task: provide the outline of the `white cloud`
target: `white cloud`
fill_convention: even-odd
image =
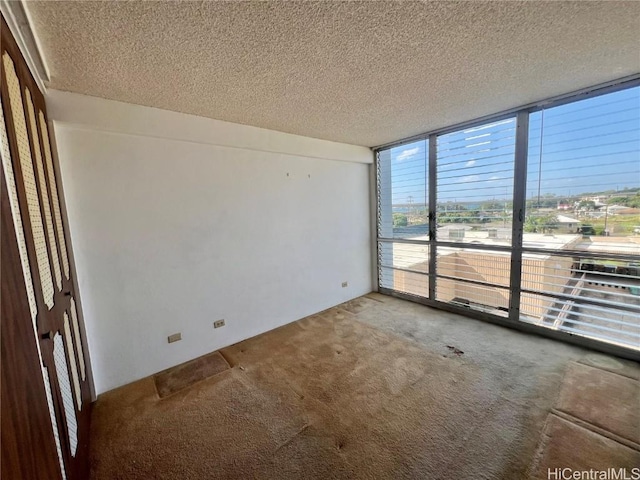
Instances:
[[[395,157],[398,162],[401,162],[410,158],[415,155],[419,152],[419,147],[418,147],[413,148],[404,150],[399,154]]]
[[[468,175],[470,176],[465,176],[461,178],[458,182],[459,183],[471,183],[475,182],[479,180],[479,176],[477,175]]]
[[[500,180],[503,178],[499,176],[493,176],[489,178],[489,181],[495,181]]]
[[[476,161],[475,160],[472,160],[468,161],[465,165],[465,167],[470,167],[476,164]]]

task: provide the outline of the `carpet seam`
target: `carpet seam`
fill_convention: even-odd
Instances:
[[[572,363],[587,367],[608,373],[610,373],[626,379],[631,380],[637,383],[640,383],[640,379],[634,378],[624,374],[595,366],[585,363],[581,360],[579,360]]]
[[[305,423],[302,428],[297,431],[296,433],[283,443],[278,446],[274,451],[272,455],[274,455],[281,449],[293,442],[296,437],[297,437],[311,426],[310,425],[309,423]]]
[[[232,368],[236,365],[233,365],[228,356],[228,355],[223,352],[223,349],[221,349],[217,351],[230,368]]]
[[[550,411],[550,415],[554,415],[557,417],[584,429],[592,432],[628,447],[636,451],[640,452],[640,444],[595,425],[587,421],[563,411],[555,408]]]
[[[550,439],[551,439],[551,435],[549,435],[547,428],[552,414],[553,413],[549,412],[545,420],[541,430],[541,437],[539,441],[536,449],[531,460],[529,469],[528,470],[528,474],[529,478],[533,478],[533,474],[538,468],[547,446]]]

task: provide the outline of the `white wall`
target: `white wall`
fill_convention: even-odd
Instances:
[[[164,111],[54,91],[48,93],[49,115],[53,120],[96,389],[100,393],[327,308],[372,290],[368,161],[373,157],[368,149],[312,139]],[[167,344],[167,335],[182,332],[181,342]],[[225,318],[226,327],[213,330],[213,320]],[[341,288],[342,281],[349,281],[348,288]]]

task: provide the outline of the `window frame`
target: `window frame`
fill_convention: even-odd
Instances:
[[[523,252],[561,256],[572,254],[553,249],[523,247],[523,237],[525,216],[529,129],[529,117],[534,112],[640,86],[640,73],[627,77],[483,117],[381,145],[373,148],[374,203],[376,224],[373,233],[376,254],[375,277],[377,290],[381,293],[485,321],[558,340],[640,362],[640,351],[588,337],[525,322],[520,319],[520,295],[528,292],[522,285],[522,264]],[[469,248],[468,244],[436,240],[435,236],[437,199],[437,136],[471,128],[513,117],[516,117],[516,141],[514,159],[514,179],[512,221],[512,245],[506,249],[511,253],[511,268],[509,282],[511,292],[507,317],[446,302],[436,300],[437,254],[438,246]],[[379,237],[380,202],[379,155],[381,151],[418,141],[426,141],[429,221],[429,241],[413,241],[409,239]],[[380,250],[383,243],[398,243],[425,244],[429,245],[428,297],[412,295],[382,286],[380,278],[381,264]],[[611,254],[627,260],[640,261],[640,255]],[[483,246],[473,245],[484,251],[505,250],[489,245]],[[585,257],[599,257],[585,251]]]

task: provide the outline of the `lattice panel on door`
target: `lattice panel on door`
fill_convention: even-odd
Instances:
[[[58,193],[52,154],[50,141],[47,124],[43,112],[39,110],[39,119],[43,141],[43,145],[46,159],[46,163],[51,191],[56,225],[60,247],[63,268],[66,279],[69,279],[69,263],[62,221],[61,210]]]
[[[50,268],[45,235],[32,160],[19,81],[15,70],[13,60],[6,52],[3,57],[11,110],[17,143],[19,158],[27,200],[29,218],[31,222],[31,228],[36,250],[36,258],[44,301],[50,310],[53,306],[54,287]]]
[[[52,424],[54,437],[63,480],[66,480],[66,474],[60,441],[57,420],[54,411],[53,399],[52,395],[50,379],[48,371],[48,368],[43,366],[42,371],[46,395]]]
[[[19,249],[21,262],[26,288],[30,311],[34,327],[36,326],[37,307],[30,268],[21,214],[19,207],[17,191],[8,141],[3,106],[0,100],[0,136],[1,148],[0,152],[7,185],[10,203]]]
[[[85,381],[86,377],[84,354],[81,339],[78,316],[75,301],[73,297],[71,297],[70,302],[71,316],[74,335],[76,347],[78,349],[78,353],[79,363],[82,381]]]
[[[62,283],[61,272],[56,242],[56,236],[53,227],[52,215],[44,167],[43,160],[40,150],[40,145],[34,109],[31,92],[25,88],[25,94],[27,101],[27,111],[32,134],[33,141],[35,152],[35,160],[37,173],[40,186],[41,196],[41,201],[44,208],[45,219],[53,263],[55,278],[58,291],[62,290]]]
[[[25,88],[24,93],[27,100],[27,113],[29,117],[29,124],[31,127],[31,135],[33,139],[33,146],[35,150],[36,164],[36,170],[38,173],[38,179],[40,183],[40,200],[44,209],[44,219],[47,226],[47,233],[49,237],[49,244],[51,247],[51,256],[53,260],[53,272],[55,275],[56,283],[58,290],[62,290],[62,273],[60,273],[60,260],[58,257],[58,248],[56,244],[56,235],[53,229],[53,220],[51,216],[51,203],[49,200],[49,193],[47,189],[47,179],[44,172],[44,165],[40,151],[40,143],[36,121],[35,111],[33,107],[33,101],[31,97],[31,93],[28,88]]]
[[[62,395],[63,404],[68,431],[68,436],[71,449],[71,453],[75,458],[78,444],[78,433],[76,413],[74,405],[73,395],[71,387],[71,381],[69,377],[69,372],[67,358],[65,354],[65,343],[62,336],[57,332],[54,337],[54,361],[61,395]]]
[[[57,452],[63,480],[66,480],[66,475],[60,441],[57,421],[54,408],[48,369],[42,365],[42,354],[38,340],[36,319],[37,315],[37,306],[27,251],[24,229],[18,201],[17,189],[15,180],[6,130],[6,125],[2,103],[0,99],[0,154],[5,175],[16,236],[18,241],[19,251],[33,327],[35,340],[42,369],[43,380]]]
[[[68,361],[71,368],[72,378],[78,411],[82,409],[82,398],[80,384],[78,376],[78,370],[75,358],[75,350],[73,344],[68,313],[65,310],[64,315],[64,337],[66,340]]]

